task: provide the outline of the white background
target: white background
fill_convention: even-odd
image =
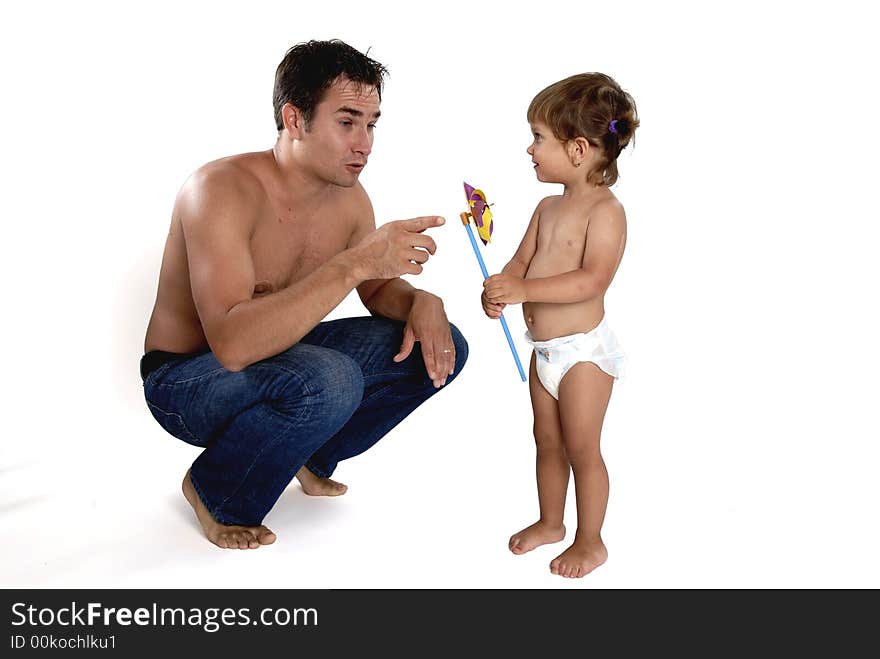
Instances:
[[[877,208],[878,101],[872,28],[859,3],[739,3],[729,9],[693,3],[577,2],[488,9],[481,3],[183,3],[140,10],[118,3],[5,5],[0,23],[3,256],[3,422],[0,450],[0,585],[8,587],[470,587],[479,588],[880,587],[878,487]],[[416,284],[443,295],[450,317],[468,337],[472,354],[463,375],[365,455],[341,465],[336,476],[351,486],[342,499],[312,499],[292,484],[266,519],[280,540],[257,551],[223,551],[206,542],[179,490],[180,479],[199,450],[166,435],[146,410],[137,368],[175,194],[191,171],[217,157],[272,147],[275,135],[271,99],[274,69],[291,44],[335,36],[368,53],[391,69],[371,163],[362,176],[380,222],[436,212],[450,221],[434,234],[440,249]],[[537,518],[530,405],[500,328],[479,309],[480,273],[457,215],[463,208],[462,180],[486,190],[494,204],[496,236],[484,252],[490,270],[498,271],[512,254],[537,201],[560,188],[536,182],[526,151],[530,138],[524,112],[535,93],[563,76],[594,70],[609,73],[635,96],[642,122],[634,148],[624,151],[616,193],[628,211],[628,251],[606,299],[607,318],[630,356],[629,379],[614,388],[602,439],[612,491],[604,532],[610,560],[584,580],[552,577],[546,567],[568,542],[515,557],[505,549],[509,535]],[[529,358],[517,307],[506,314],[524,362]],[[352,295],[330,317],[365,313]],[[571,495],[566,520],[573,536],[576,514]]]

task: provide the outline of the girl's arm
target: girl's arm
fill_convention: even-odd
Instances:
[[[511,259],[503,268],[501,274],[508,275],[520,279],[524,278],[537,248],[538,224],[542,207],[549,198],[545,198],[537,206],[533,214],[526,231],[517,250]],[[491,318],[499,318],[505,306],[504,302],[489,301],[485,287],[491,277],[484,282],[484,289],[481,294],[481,302],[484,312]],[[500,275],[492,275],[496,277]]]
[[[567,303],[586,301],[604,294],[610,284],[620,260],[626,239],[626,222],[623,207],[618,203],[604,205],[593,213],[588,229],[582,268],[551,277],[524,280],[524,301],[534,302]]]
[[[537,244],[538,226],[541,210],[545,203],[549,197],[542,200],[536,207],[525,233],[517,250],[511,259],[504,267],[501,272],[504,274],[509,274],[520,278],[524,278],[536,250]]]
[[[625,244],[626,232],[625,214],[621,205],[617,202],[599,207],[593,212],[588,229],[582,267],[572,271],[550,277],[527,279],[506,276],[507,273],[488,278],[484,284],[484,294],[489,304],[512,304],[524,302],[570,303],[585,301],[602,295],[609,285],[618,265]]]

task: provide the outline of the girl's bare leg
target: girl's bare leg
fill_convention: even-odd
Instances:
[[[612,390],[613,378],[599,369],[595,364],[586,362],[574,365],[564,377],[560,386],[559,410],[565,449],[574,474],[577,508],[578,526],[574,542],[569,548],[550,563],[551,572],[566,577],[582,577],[607,560],[607,552],[600,534],[607,506],[609,487],[608,475],[600,450],[600,436],[605,414]]]
[[[536,444],[536,465],[540,520],[510,537],[509,548],[515,554],[523,554],[541,545],[560,541],[564,538],[563,513],[570,472],[570,467],[564,448],[557,401],[548,393],[537,377],[534,353],[530,365],[529,385],[534,417],[534,433]]]

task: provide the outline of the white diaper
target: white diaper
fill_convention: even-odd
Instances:
[[[576,364],[582,362],[591,362],[616,379],[623,379],[625,371],[626,358],[614,334],[607,325],[604,317],[597,327],[588,332],[559,337],[545,341],[534,341],[527,330],[525,340],[533,346],[536,356],[536,370],[539,379],[547,391],[558,401],[559,385],[566,373]]]

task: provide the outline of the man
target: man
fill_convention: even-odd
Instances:
[[[228,157],[204,165],[187,180],[176,199],[161,268],[156,302],[147,331],[141,369],[148,408],[162,427],[177,438],[204,448],[183,479],[183,490],[210,541],[223,548],[257,548],[276,539],[261,522],[295,475],[308,495],[344,494],[346,486],[329,479],[339,461],[364,452],[460,371],[467,357],[467,342],[448,321],[441,299],[398,278],[403,274],[418,274],[437,246],[424,230],[444,224],[443,217],[429,216],[387,223],[377,230],[369,198],[358,181],[372,148],[385,67],[340,41],[300,43],[289,50],[277,69],[273,101],[279,137],[271,150]],[[355,288],[372,316],[321,322]]]

